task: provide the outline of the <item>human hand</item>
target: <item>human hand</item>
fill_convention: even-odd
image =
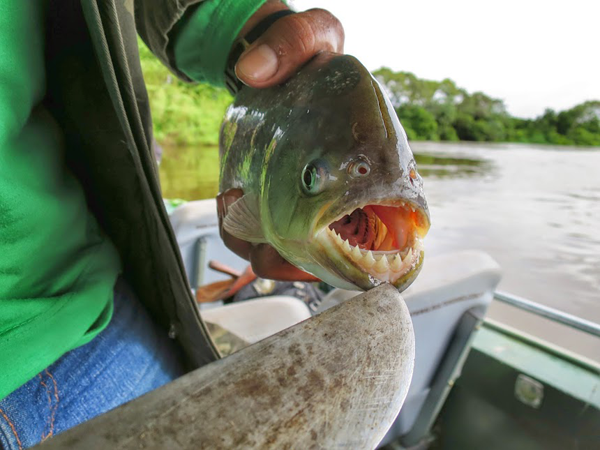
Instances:
[[[219,223],[219,229],[221,237],[227,247],[239,256],[249,261],[255,274],[262,278],[284,281],[303,281],[310,282],[319,280],[315,277],[297,268],[282,258],[274,248],[267,244],[254,244],[237,238],[228,233],[222,226],[223,219],[227,213],[227,208],[243,195],[242,189],[231,189],[222,193],[217,196],[217,207]]]
[[[280,18],[241,55],[235,67],[237,77],[245,84],[257,88],[263,88],[282,83],[294,73],[305,63],[318,53],[326,51],[337,53],[343,53],[344,38],[344,31],[340,22],[330,12],[320,9],[313,9]],[[286,5],[278,1],[268,1],[251,17],[242,29],[239,35],[242,37],[264,18],[273,13],[284,9],[288,9]]]

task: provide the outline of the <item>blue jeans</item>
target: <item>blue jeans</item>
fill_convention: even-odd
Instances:
[[[63,355],[60,359],[0,402],[0,447],[8,450],[27,448],[159,387],[184,374],[180,349],[168,337],[166,332],[155,325],[144,308],[124,281],[118,280],[114,292],[114,314],[107,328],[89,343]]]

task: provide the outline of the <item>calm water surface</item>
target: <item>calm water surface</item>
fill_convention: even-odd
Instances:
[[[481,249],[493,256],[502,267],[504,276],[498,288],[596,322],[600,322],[600,151],[564,147],[530,146],[511,144],[450,144],[417,142],[412,144],[420,171],[425,179],[425,189],[432,217],[432,228],[426,240],[428,254],[439,254],[467,248]],[[218,171],[218,152],[216,148],[166,148],[160,170],[164,196],[168,198],[198,199],[212,197],[217,193]],[[490,310],[491,317],[532,333],[600,361],[600,341],[566,329],[510,307],[495,303]]]

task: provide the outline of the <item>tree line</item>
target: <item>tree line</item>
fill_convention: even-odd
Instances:
[[[534,119],[523,119],[511,116],[506,110],[504,103],[481,92],[469,93],[455,84],[453,80],[434,81],[421,79],[408,72],[394,72],[387,68],[381,68],[373,73],[387,91],[409,138],[413,140],[510,142],[565,145],[600,146],[600,101],[588,101],[567,110],[558,112],[548,108],[541,116]]]
[[[374,74],[387,90],[409,138],[415,140],[514,142],[546,144],[600,146],[600,101],[588,101],[565,111],[557,112],[549,109],[541,116],[535,119],[522,119],[510,116],[501,100],[492,98],[480,92],[470,94],[448,78],[440,82],[421,79],[408,72],[394,72],[386,68],[378,69]],[[219,128],[225,111],[233,98],[224,90],[205,85],[190,85],[177,80],[151,53],[140,40],[140,56],[152,108],[155,136],[161,144],[190,145],[217,145]]]

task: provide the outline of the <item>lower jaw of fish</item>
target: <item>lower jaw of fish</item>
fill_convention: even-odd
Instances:
[[[316,240],[319,244],[320,249],[330,262],[329,269],[339,278],[361,289],[369,289],[386,282],[392,284],[401,291],[407,288],[415,279],[421,268],[424,258],[423,241],[416,233],[410,240],[411,244],[401,251],[377,251],[365,250],[357,246],[352,245],[333,230],[326,228],[317,234]]]
[[[387,282],[392,284],[401,291],[407,288],[420,272],[424,258],[423,239],[429,228],[429,221],[425,213],[413,204],[403,201],[391,201],[366,205],[351,212],[319,230],[314,236],[314,242],[318,243],[315,258],[329,271],[330,279],[336,280],[339,284],[352,285],[365,290]],[[364,222],[369,222],[367,233],[362,240],[344,230],[346,219],[353,217],[363,216]],[[335,228],[343,228],[339,232]]]

